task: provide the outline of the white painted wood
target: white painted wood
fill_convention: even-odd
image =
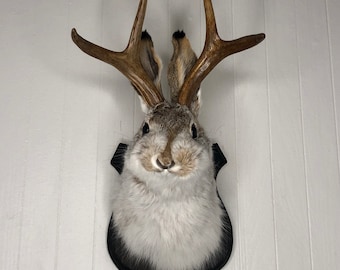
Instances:
[[[276,240],[277,268],[288,269],[311,269],[310,240],[309,235],[308,204],[307,200],[304,143],[304,133],[302,119],[298,51],[297,19],[295,1],[270,1],[265,4],[266,16],[267,50],[270,117],[272,172],[275,236]]]
[[[29,131],[30,109],[30,101],[33,95],[26,87],[32,77],[33,72],[28,68],[30,59],[26,53],[20,51],[21,46],[20,42],[21,38],[16,30],[20,30],[20,24],[17,22],[20,10],[16,3],[11,2],[6,5],[1,4],[1,22],[13,22],[6,24],[2,23],[2,27],[0,28],[1,38],[0,46],[1,52],[1,66],[0,79],[1,83],[0,96],[0,121],[1,125],[0,138],[0,159],[1,163],[0,174],[0,249],[1,253],[0,258],[0,267],[3,269],[18,269],[20,254],[22,222],[23,199],[25,187],[25,178],[27,169],[27,154]],[[12,51],[18,51],[18,58],[14,61]],[[18,80],[17,74],[22,77]],[[5,36],[9,40],[4,40]],[[21,64],[18,63],[20,58]],[[17,73],[13,72],[15,69]]]
[[[328,269],[338,269],[340,266],[336,252],[339,246],[340,236],[338,229],[340,225],[340,188],[335,113],[330,54],[327,8],[324,1],[300,1],[297,9],[298,35],[298,50],[300,69],[302,112],[304,133],[307,188],[310,222],[310,235],[312,259],[312,264],[315,269],[322,269],[326,264]]]
[[[22,183],[23,193],[20,199],[22,206],[20,213],[20,226],[15,229],[20,240],[19,244],[13,251],[17,252],[16,268],[32,269],[38,267],[47,269],[54,267],[56,250],[57,214],[58,210],[60,163],[61,130],[63,110],[63,88],[65,84],[59,77],[64,75],[63,69],[57,70],[64,60],[65,42],[62,38],[59,47],[59,51],[54,51],[54,45],[60,37],[60,31],[55,31],[54,36],[50,36],[47,40],[38,38],[48,35],[48,29],[44,26],[49,19],[47,15],[51,11],[59,8],[62,12],[65,6],[62,2],[55,5],[51,3],[45,3],[33,9],[17,4],[17,6],[12,6],[5,24],[7,30],[12,32],[9,36],[1,35],[5,38],[9,38],[6,48],[6,54],[12,58],[5,68],[11,71],[16,76],[14,81],[5,76],[3,88],[11,88],[18,102],[12,104],[11,113],[15,115],[20,108],[21,101],[25,100],[24,107],[28,116],[24,121],[7,123],[11,126],[27,125],[26,136],[26,161],[23,165],[26,173],[11,181]],[[63,25],[63,21],[56,19],[48,24],[52,28],[59,24]],[[12,134],[13,144],[8,144],[14,146],[16,140],[21,138],[16,134]],[[27,91],[31,97],[27,100],[22,99]],[[16,153],[9,151],[6,155],[11,155],[15,159]],[[54,53],[56,58],[50,57]],[[12,171],[15,167],[10,167]]]
[[[99,114],[100,64],[90,59],[86,59],[76,47],[71,42],[67,42],[66,59],[73,59],[67,65],[66,83],[64,97],[60,175],[60,192],[58,218],[57,243],[56,242],[57,251],[55,263],[55,269],[92,269],[93,257],[93,241],[95,229],[95,201],[97,177],[97,144],[93,143],[89,144],[86,142],[93,142],[97,141]],[[101,37],[97,29],[101,27],[101,5],[96,1],[88,1],[83,4],[79,1],[73,1],[68,7],[67,11],[70,18],[64,30],[68,33],[71,27],[77,27],[81,34],[95,38]]]
[[[0,269],[98,269],[102,270],[115,269],[106,250],[106,235],[110,212],[111,190],[118,176],[109,163],[117,144],[131,140],[143,119],[138,100],[129,83],[117,70],[85,55],[70,40],[70,31],[73,26],[87,39],[113,50],[123,50],[126,45],[138,4],[138,0],[116,1],[52,1],[15,0],[0,2],[0,125]],[[235,242],[232,256],[225,269],[261,269],[336,270],[340,268],[339,249],[340,235],[339,122],[340,34],[338,30],[340,5],[338,0],[284,1],[214,0],[218,29],[222,38],[229,39],[264,31],[267,35],[266,41],[255,48],[224,60],[202,83],[203,103],[200,119],[212,141],[219,143],[230,163],[220,171],[217,186],[233,221]],[[197,54],[203,48],[205,29],[203,3],[193,0],[149,0],[145,26],[153,37],[155,47],[163,60],[163,88],[167,92],[166,69],[172,53],[171,36],[176,29],[185,29]]]
[[[323,216],[319,217],[319,221],[326,235],[324,239],[320,238],[317,240],[321,241],[321,247],[315,249],[316,264],[326,264],[330,263],[334,269],[340,268],[339,240],[340,235],[338,230],[339,226],[339,217],[340,219],[339,208],[340,203],[339,200],[339,190],[340,180],[339,182],[339,176],[332,179],[328,179],[328,193],[326,201],[327,205],[323,204],[318,206],[316,213],[324,214],[324,211],[320,208],[327,207],[327,216],[325,222],[322,221]],[[334,107],[335,117],[336,147],[333,143],[332,152],[337,146],[337,156],[335,161],[337,166],[339,166],[339,146],[340,138],[339,134],[340,118],[340,49],[340,33],[338,30],[338,15],[340,11],[340,5],[339,1],[330,0],[326,0],[326,5],[329,54],[330,59],[330,71],[332,92],[334,103],[332,104]],[[318,256],[319,252],[324,255]]]

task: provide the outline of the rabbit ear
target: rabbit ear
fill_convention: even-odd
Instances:
[[[142,34],[140,46],[140,59],[142,66],[146,73],[153,82],[159,92],[162,93],[161,84],[160,82],[161,78],[160,76],[162,68],[162,62],[160,58],[156,53],[153,46],[153,42],[151,37],[147,31],[143,31]],[[151,109],[147,102],[146,103],[143,97],[139,96],[140,97],[141,105],[143,112],[147,113]]]
[[[188,39],[183,31],[178,31],[173,34],[172,40],[174,51],[171,60],[169,64],[168,73],[168,82],[170,87],[171,101],[173,103],[178,103],[178,97],[180,93],[180,90],[187,75],[195,63],[197,59],[196,55],[192,49],[190,43]],[[198,93],[196,98],[194,98],[190,108],[193,113],[197,114],[200,106],[200,96]]]
[[[153,42],[150,35],[149,35],[147,31],[143,31],[142,33],[140,49],[140,57],[141,63],[143,67],[147,74],[154,83],[158,90],[161,92],[160,76],[162,68],[162,64],[161,60],[157,54],[156,54],[153,46]]]

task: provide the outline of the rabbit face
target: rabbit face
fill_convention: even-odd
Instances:
[[[157,178],[161,175],[166,178],[181,179],[187,179],[203,170],[208,170],[212,167],[211,162],[210,144],[202,129],[193,113],[185,106],[177,104],[170,104],[165,102],[160,104],[147,114],[144,122],[135,137],[135,141],[129,152],[127,162],[132,166],[126,166],[133,170],[135,175],[142,176],[146,178]]]

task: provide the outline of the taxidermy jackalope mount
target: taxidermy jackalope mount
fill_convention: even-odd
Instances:
[[[145,118],[131,145],[118,149],[118,156],[113,160],[121,160],[121,166],[115,166],[121,174],[118,188],[113,191],[112,215],[108,231],[108,247],[111,258],[119,269],[142,270],[210,270],[221,269],[229,259],[232,248],[232,226],[226,210],[218,194],[215,180],[218,170],[225,162],[224,157],[216,144],[212,147],[197,119],[200,106],[200,84],[212,69],[225,57],[257,45],[265,38],[264,34],[252,35],[229,41],[222,40],[218,34],[211,0],[204,0],[206,20],[206,37],[204,49],[198,59],[183,31],[174,32],[172,40],[174,51],[168,70],[168,81],[170,88],[171,101],[166,101],[162,94],[160,82],[161,61],[155,53],[150,35],[146,31],[142,32],[142,28],[146,10],[147,0],[140,0],[138,9],[127,48],[121,52],[114,52],[98,46],[84,39],[73,28],[72,38],[76,45],[86,53],[115,67],[129,79],[140,97]]]

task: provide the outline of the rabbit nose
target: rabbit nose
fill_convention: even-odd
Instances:
[[[166,146],[163,152],[161,152],[157,158],[156,162],[158,167],[164,170],[169,169],[175,165],[175,163],[172,158],[171,149],[171,145],[174,138],[173,136],[170,136],[168,139]]]
[[[156,161],[157,164],[161,169],[166,170],[164,169],[169,169],[175,165],[174,161],[170,159],[166,159],[158,158]]]

